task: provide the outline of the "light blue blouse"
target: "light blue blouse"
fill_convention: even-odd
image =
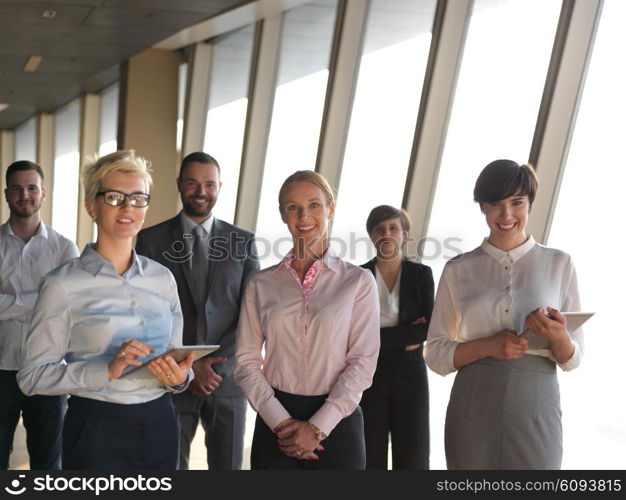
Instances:
[[[108,380],[108,363],[122,343],[130,339],[136,339],[153,346],[154,354],[139,361],[144,361],[170,347],[182,345],[183,319],[175,281],[168,268],[133,252],[133,264],[121,277],[110,262],[95,251],[92,243],[85,247],[81,256],[52,271],[43,278],[23,352],[22,368],[17,377],[21,389],[26,395],[40,394],[51,395],[70,394],[82,397],[122,404],[142,403],[158,398],[167,391],[179,392],[185,389],[193,376],[192,369],[185,384],[175,387],[163,386],[150,372]]]

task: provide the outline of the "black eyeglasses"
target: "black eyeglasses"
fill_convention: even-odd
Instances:
[[[150,199],[150,195],[143,193],[131,193],[129,194],[113,190],[101,191],[96,193],[96,196],[102,196],[105,203],[112,206],[120,206],[124,204],[126,199],[129,199],[131,206],[139,208],[148,206]]]

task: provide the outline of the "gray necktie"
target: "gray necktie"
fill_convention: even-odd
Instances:
[[[192,292],[197,305],[197,344],[204,344],[206,335],[206,318],[204,305],[206,298],[208,271],[208,263],[207,246],[202,244],[207,233],[202,226],[198,225],[193,229],[194,237],[192,252],[193,252],[191,264],[192,264]]]

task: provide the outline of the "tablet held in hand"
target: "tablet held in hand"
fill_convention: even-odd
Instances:
[[[193,353],[194,361],[206,356],[219,349],[220,345],[195,345],[191,346],[182,346],[170,349],[162,353],[152,357],[141,365],[142,366],[133,367],[120,376],[122,378],[130,375],[142,377],[152,376],[151,372],[148,370],[147,366],[150,362],[159,357],[163,357],[168,355],[172,357],[176,362],[180,362],[184,360],[190,352]]]

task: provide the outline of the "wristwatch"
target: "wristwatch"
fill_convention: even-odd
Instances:
[[[327,438],[327,435],[320,429],[315,425],[310,422],[308,422],[308,423],[312,429],[315,434],[315,436],[318,441],[322,441]]]

